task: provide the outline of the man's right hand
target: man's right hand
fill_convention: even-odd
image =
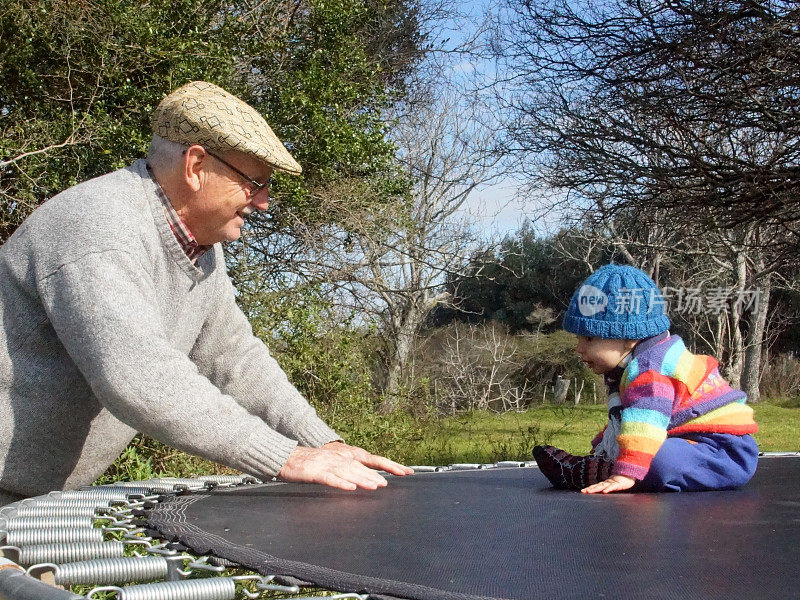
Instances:
[[[297,446],[279,473],[277,478],[289,482],[299,482],[316,483],[351,491],[360,488],[373,490],[387,485],[386,479],[376,471],[366,466],[360,462],[328,447],[312,448]]]

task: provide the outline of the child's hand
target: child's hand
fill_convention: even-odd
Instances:
[[[627,476],[619,475],[614,475],[603,481],[587,487],[581,490],[581,493],[593,494],[596,493],[603,493],[605,494],[613,492],[625,490],[630,488],[635,484],[636,480]]]

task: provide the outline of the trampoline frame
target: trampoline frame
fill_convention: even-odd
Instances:
[[[183,592],[192,599],[234,597],[209,595],[212,588],[241,591],[246,598],[259,598],[264,591],[281,591],[295,600],[315,598],[368,600],[369,596],[352,591],[342,590],[332,596],[303,595],[302,587],[320,587],[282,574],[237,576],[217,578],[195,577],[242,567],[228,561],[195,556],[182,546],[148,537],[135,521],[146,503],[155,503],[185,491],[201,491],[217,488],[244,486],[263,483],[251,476],[203,476],[195,479],[163,478],[88,487],[68,492],[53,491],[46,495],[25,499],[0,508],[0,600],[77,600],[94,597],[101,592],[117,591],[116,598],[125,598],[124,588],[110,583],[135,583],[137,598],[179,598]],[[98,522],[107,524],[99,542],[31,543],[59,536],[40,533],[46,523],[21,519],[49,519],[48,530],[70,528],[73,535],[80,518],[83,529],[97,529]],[[435,472],[512,467],[537,468],[535,462],[503,461],[491,464],[462,463],[445,466],[416,466],[415,472]],[[61,571],[82,572],[85,580],[78,584],[93,587],[84,597],[56,586]],[[149,560],[160,569],[157,583],[138,583],[129,581],[132,571],[145,570],[144,562]],[[116,561],[127,544],[142,549],[124,563]],[[760,457],[800,457],[800,452],[761,452]],[[239,585],[246,581],[255,582],[255,592]],[[100,584],[92,583],[91,577],[100,578]],[[110,530],[116,539],[105,539]],[[59,564],[59,555],[67,558]],[[40,534],[30,533],[32,527]],[[231,581],[212,584],[223,579]],[[6,542],[10,538],[16,545]]]

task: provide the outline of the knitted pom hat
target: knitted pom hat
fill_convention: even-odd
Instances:
[[[595,271],[573,295],[563,321],[563,329],[577,335],[610,339],[620,339],[639,340],[654,336],[669,329],[670,321],[665,313],[664,298],[654,281],[639,269],[629,266],[608,264]]]

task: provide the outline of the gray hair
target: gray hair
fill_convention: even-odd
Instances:
[[[189,146],[170,141],[154,134],[151,141],[147,157],[148,163],[155,169],[159,168],[170,171],[174,168],[183,163],[183,153]]]

